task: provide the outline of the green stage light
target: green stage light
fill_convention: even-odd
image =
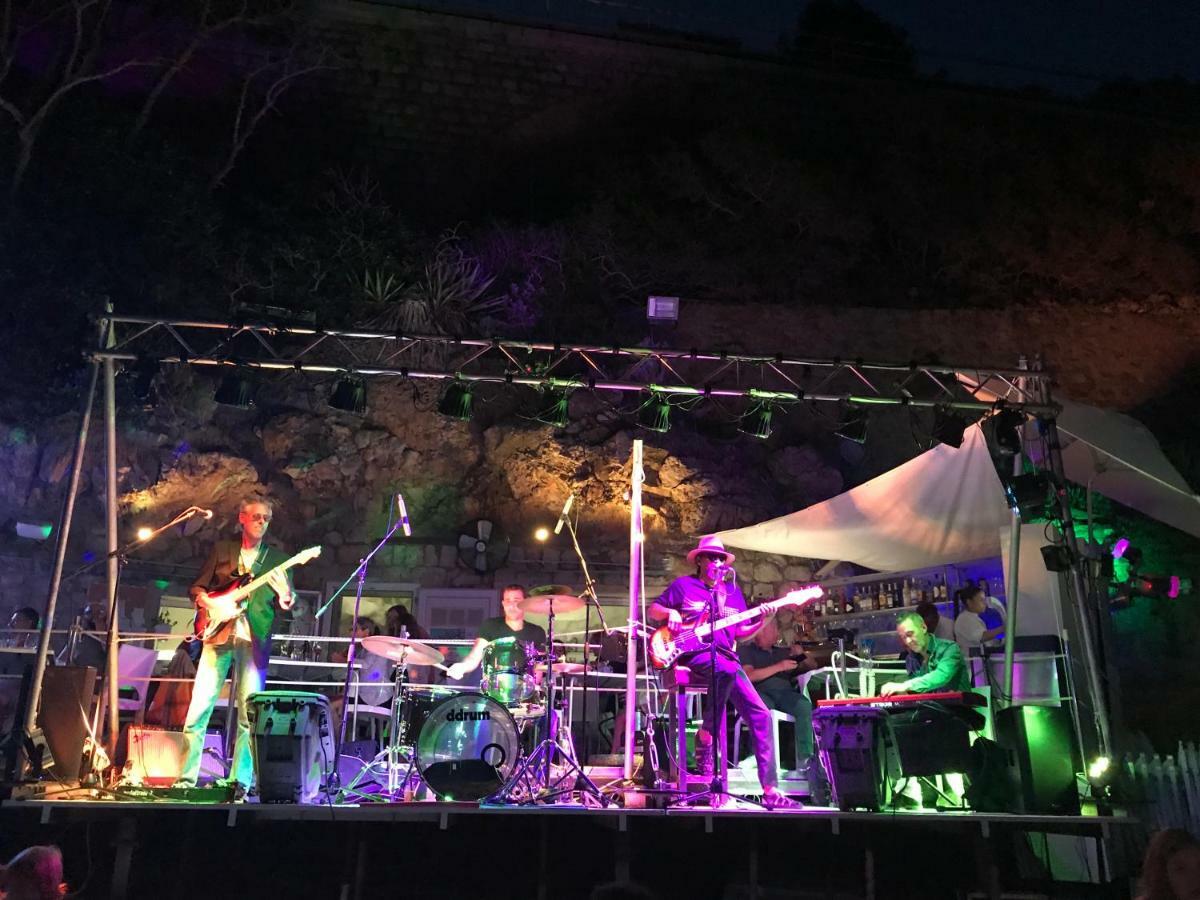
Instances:
[[[740,433],[761,439],[767,439],[772,433],[773,406],[768,402],[760,401],[753,405],[741,416],[738,427]]]
[[[214,401],[219,404],[244,409],[250,408],[253,404],[254,387],[252,382],[244,376],[235,372],[224,377],[214,393]]]
[[[471,420],[473,409],[473,395],[468,383],[456,380],[448,385],[437,406],[438,412],[445,416],[463,421]]]
[[[535,418],[539,421],[556,428],[564,428],[570,424],[569,411],[569,404],[570,390],[550,384],[545,384],[538,389],[541,396],[542,410]]]
[[[348,375],[336,382],[328,400],[328,405],[332,408],[360,415],[366,413],[366,387],[364,381],[360,378]]]
[[[667,395],[659,391],[649,389],[647,397],[637,411],[637,421],[640,426],[654,432],[665,433],[670,429],[671,406]]]

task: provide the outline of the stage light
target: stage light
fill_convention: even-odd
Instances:
[[[950,409],[943,407],[935,407],[932,434],[933,438],[940,443],[956,448],[961,447],[964,437],[964,433],[969,424],[967,420]]]
[[[1040,548],[1046,570],[1050,572],[1064,572],[1070,570],[1073,558],[1069,549],[1062,545],[1047,545]]]
[[[674,323],[678,320],[680,297],[658,296],[648,296],[647,311],[647,319],[653,323]]]
[[[540,526],[535,529],[533,535],[536,541],[542,542],[546,542],[549,538],[551,534],[551,530],[544,526]]]
[[[1024,517],[1033,512],[1041,513],[1045,507],[1050,484],[1050,480],[1045,472],[1037,471],[1010,478],[1005,480],[1005,491],[1010,507]]]
[[[1012,454],[1020,453],[1022,449],[1022,439],[1021,430],[1025,421],[1025,415],[1015,410],[1001,409],[993,418],[993,431],[996,444],[1002,451]]]
[[[16,520],[14,526],[17,536],[29,540],[43,541],[49,538],[52,533],[53,527],[51,523],[45,522],[31,522]]]
[[[146,541],[154,534],[153,529],[147,526],[141,526],[136,531],[136,538],[140,541]]]
[[[767,439],[772,433],[773,406],[768,402],[760,401],[753,405],[741,416],[738,427],[738,432],[760,439]]]
[[[463,421],[467,421],[471,419],[473,407],[473,395],[468,383],[456,380],[448,385],[437,406],[438,412],[445,416]]]
[[[215,392],[213,398],[216,403],[243,409],[251,408],[253,401],[253,384],[249,379],[235,372],[227,375],[222,379]]]
[[[1136,569],[1141,563],[1143,556],[1142,550],[1132,545],[1128,538],[1122,537],[1114,545],[1112,551],[1112,557],[1114,560],[1119,559],[1123,559],[1132,569]]]
[[[353,413],[362,416],[366,411],[366,387],[364,381],[360,378],[348,375],[341,378],[335,383],[328,400],[328,405],[332,408]]]
[[[836,428],[834,433],[838,436],[862,445],[866,441],[869,418],[866,410],[862,408],[848,405],[843,411],[843,423]]]
[[[541,396],[542,411],[535,416],[536,420],[556,428],[564,428],[570,424],[569,411],[569,402],[570,390],[546,383],[538,389]]]
[[[1098,782],[1105,778],[1110,772],[1111,763],[1108,757],[1101,756],[1093,760],[1089,765],[1087,771],[1087,776],[1090,782]]]
[[[154,399],[153,386],[153,381],[160,368],[159,360],[143,356],[137,359],[132,368],[132,374],[131,391],[135,399],[144,404],[152,404]]]
[[[652,389],[647,392],[647,397],[637,411],[637,421],[640,426],[654,432],[665,433],[670,429],[671,406],[667,395]]]

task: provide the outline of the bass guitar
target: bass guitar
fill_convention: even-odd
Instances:
[[[787,593],[784,597],[761,604],[753,608],[729,615],[710,623],[706,613],[673,634],[666,625],[653,632],[649,645],[650,658],[655,668],[664,669],[675,664],[681,656],[707,649],[713,634],[738,625],[760,616],[772,615],[780,609],[791,606],[800,607],[824,594],[823,588],[817,584]]]
[[[303,550],[278,565],[256,577],[246,574],[240,575],[219,590],[209,593],[209,603],[207,607],[199,606],[194,628],[196,637],[205,643],[213,639],[223,626],[239,617],[244,611],[247,597],[266,583],[272,574],[285,571],[295,566],[305,564],[320,555],[322,548],[318,545]]]

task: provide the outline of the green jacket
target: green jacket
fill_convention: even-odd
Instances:
[[[969,691],[971,686],[969,674],[959,646],[955,641],[943,639],[929,634],[928,655],[923,659],[915,654],[910,654],[908,661],[909,678],[906,683],[906,693],[929,693],[947,691]]]

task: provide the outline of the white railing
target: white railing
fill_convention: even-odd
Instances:
[[[1184,828],[1195,834],[1200,833],[1200,745],[1194,742],[1180,742],[1175,755],[1131,755],[1124,758],[1120,768],[1121,792],[1131,811],[1137,814],[1149,832],[1164,828]]]

